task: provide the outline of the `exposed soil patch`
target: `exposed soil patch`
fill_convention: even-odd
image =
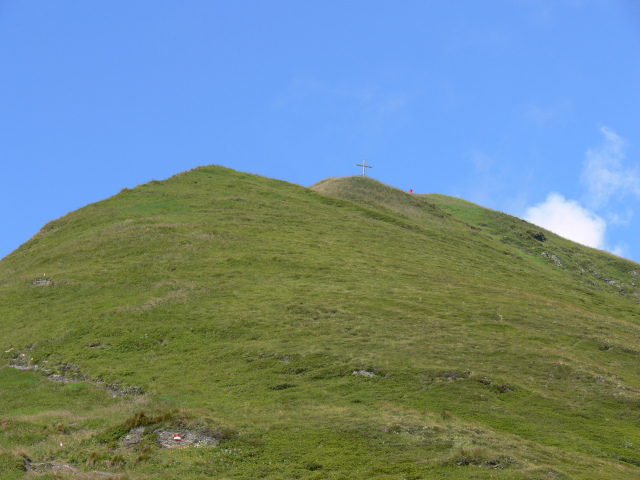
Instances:
[[[7,367],[25,371],[39,371],[43,373],[47,379],[59,383],[75,383],[84,382],[110,391],[113,397],[129,395],[136,396],[144,394],[144,389],[133,386],[125,386],[115,383],[110,384],[100,380],[93,379],[87,375],[80,373],[75,366],[66,364],[61,366],[64,374],[53,374],[49,368],[40,367],[38,364],[30,364],[26,358],[23,360],[19,358],[8,364]],[[73,375],[67,375],[66,372],[71,372]]]
[[[116,479],[123,478],[122,475],[105,472],[96,471],[90,472],[84,472],[74,466],[66,464],[57,464],[48,462],[40,463],[33,463],[27,460],[25,460],[24,470],[31,475],[37,475],[39,476],[46,473],[61,474],[73,474],[73,478],[84,478],[88,479],[101,478],[107,478]]]
[[[46,376],[46,378],[57,383],[77,383],[81,381],[76,378],[68,377],[66,377],[63,375],[53,374]]]
[[[364,370],[358,370],[356,371],[352,371],[353,375],[361,375],[367,377],[377,377],[377,375],[375,373]]]
[[[12,368],[20,370],[33,370],[33,368],[28,365],[21,364],[17,363],[11,363],[8,365],[11,369]]]
[[[215,446],[219,443],[218,439],[190,430],[165,430],[159,429],[154,432],[157,436],[157,441],[160,446],[164,448],[177,448],[187,446],[202,446],[211,445]],[[179,435],[180,441],[174,439],[176,434]]]
[[[543,232],[539,231],[535,231],[529,230],[526,232],[533,238],[541,242],[545,242],[547,239]]]
[[[126,435],[122,441],[123,446],[130,448],[144,440],[144,433],[145,427],[143,426],[139,427],[133,429]]]

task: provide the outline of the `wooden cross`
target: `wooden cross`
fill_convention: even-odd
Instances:
[[[363,161],[363,164],[357,164],[357,166],[362,166],[363,168],[363,176],[365,176],[365,168],[372,168],[372,166],[370,166],[366,165],[366,157]]]

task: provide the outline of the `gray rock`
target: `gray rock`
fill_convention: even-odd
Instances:
[[[133,429],[126,435],[122,441],[123,445],[130,448],[139,443],[143,440],[143,434],[146,427],[138,427]]]
[[[157,436],[157,442],[164,448],[175,448],[187,446],[206,446],[208,445],[215,446],[219,443],[218,439],[190,430],[181,429],[171,430],[163,430],[159,429],[154,432]],[[176,434],[180,435],[181,440],[179,441],[174,440],[174,435]]]
[[[355,371],[352,371],[353,375],[361,375],[367,377],[377,377],[377,375],[375,373],[366,371],[367,370],[359,370]]]
[[[554,263],[556,266],[561,267],[563,266],[562,262],[558,259],[558,257],[553,254],[551,254],[547,252],[542,252],[541,255],[542,256],[546,258],[550,258]]]

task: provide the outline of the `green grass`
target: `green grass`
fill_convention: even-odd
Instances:
[[[36,372],[0,369],[0,466],[22,479],[24,461],[70,465],[78,471],[36,471],[43,478],[78,478],[95,470],[133,479],[180,478],[636,478],[640,472],[640,391],[637,277],[640,265],[575,244],[518,219],[442,195],[410,195],[362,176],[327,180],[308,188],[216,167],[202,167],[161,182],[150,182],[74,212],[48,224],[22,247],[0,261],[0,346],[4,365],[18,361],[38,367]],[[216,432],[219,446],[161,450],[152,431],[161,427]],[[151,419],[140,447],[124,447],[120,441],[142,410]],[[81,382],[56,384],[41,373],[46,370]],[[48,286],[32,285],[41,276],[51,280]],[[353,375],[362,369],[377,376]]]

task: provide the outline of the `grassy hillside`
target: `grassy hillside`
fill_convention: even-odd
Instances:
[[[0,261],[0,398],[0,468],[13,478],[131,478],[505,478],[637,478],[640,473],[640,404],[638,264],[578,245],[512,217],[442,195],[410,195],[365,177],[329,179],[308,188],[217,167],[202,167],[161,182],[151,182],[80,209],[44,226],[31,240]],[[173,431],[186,438],[179,448],[163,448],[159,442]]]

